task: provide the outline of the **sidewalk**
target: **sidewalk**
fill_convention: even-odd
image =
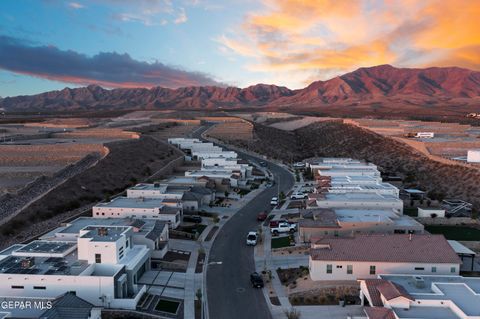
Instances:
[[[195,304],[194,302],[196,289],[202,289],[202,285],[195,287],[195,271],[198,255],[198,248],[197,250],[192,251],[190,257],[185,277],[184,302],[184,318],[195,318]]]

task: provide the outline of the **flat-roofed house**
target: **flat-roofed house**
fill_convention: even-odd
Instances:
[[[180,224],[183,213],[180,201],[174,200],[166,200],[151,198],[139,198],[117,197],[108,202],[100,203],[92,207],[92,216],[96,218],[127,218],[146,219],[163,220],[169,223],[171,228],[176,228]]]
[[[394,209],[399,214],[403,214],[403,201],[398,198],[398,197],[390,195],[383,195],[375,193],[312,193],[308,195],[307,207],[313,208],[348,209],[369,209],[373,210],[384,209]]]
[[[447,275],[459,275],[461,260],[444,237],[440,235],[419,235],[389,234],[387,235],[359,235],[351,237],[325,237],[313,243],[310,252],[309,264],[311,280],[355,280],[361,278],[375,278],[378,274]]]

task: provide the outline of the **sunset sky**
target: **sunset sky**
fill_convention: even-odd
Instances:
[[[0,5],[0,97],[39,93],[44,91],[95,84],[110,88],[163,86],[172,88],[194,85],[228,85],[244,87],[258,83],[283,85],[293,89],[303,87],[314,80],[324,80],[360,67],[388,64],[400,67],[457,66],[480,70],[480,0],[383,0],[313,0],[309,1],[281,0],[81,0],[71,1],[49,0],[1,0]]]

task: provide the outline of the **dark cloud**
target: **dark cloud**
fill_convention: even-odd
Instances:
[[[177,68],[165,65],[159,62],[150,63],[134,60],[127,54],[121,54],[114,52],[102,52],[91,57],[70,50],[64,51],[52,46],[36,46],[8,36],[0,36],[0,68],[9,71],[62,82],[84,85],[97,84],[108,87],[146,87],[159,86],[173,88],[188,86],[211,85],[219,85],[219,83],[202,73],[185,71]]]

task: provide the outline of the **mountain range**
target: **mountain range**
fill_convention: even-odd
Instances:
[[[108,90],[96,85],[72,89],[68,88],[27,96],[5,97],[0,100],[0,107],[8,111],[55,111],[127,109],[202,109],[258,107],[272,110],[297,108],[302,109],[322,109],[329,107],[370,105],[375,107],[384,106],[408,105],[410,107],[478,107],[480,103],[480,72],[454,67],[435,67],[423,69],[415,68],[398,68],[388,65],[381,65],[376,67],[361,68],[349,73],[324,81],[315,81],[303,89],[291,90],[282,86],[259,84],[244,88],[207,86],[172,89],[158,87],[150,88],[126,88]]]

